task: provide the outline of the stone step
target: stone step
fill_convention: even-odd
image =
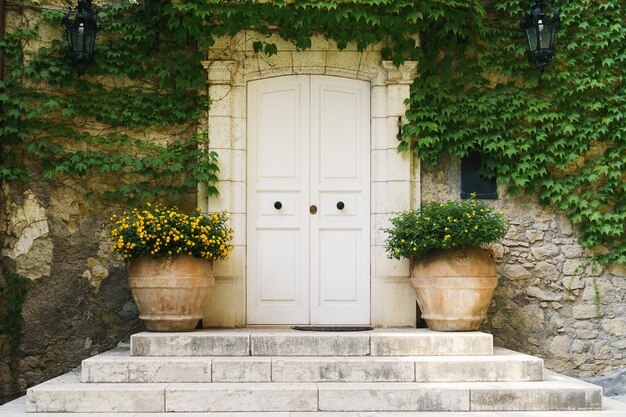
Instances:
[[[600,387],[557,374],[547,372],[546,380],[539,382],[495,382],[433,383],[400,382],[396,383],[225,383],[120,384],[80,383],[78,375],[64,380],[56,379],[29,389],[27,395],[27,412],[101,413],[114,412],[138,413],[187,412],[222,412],[327,411],[331,412],[390,411],[504,411],[601,410],[602,392]]]
[[[303,382],[452,382],[539,381],[543,379],[543,360],[502,348],[494,348],[494,356],[413,356],[391,357],[258,357],[251,356],[235,357],[131,357],[128,350],[115,350],[84,360],[82,364],[82,383],[186,383]]]
[[[530,411],[500,412],[496,411],[486,412],[419,412],[329,412],[322,411],[308,412],[290,412],[286,411],[268,412],[215,412],[189,413],[114,413],[115,417],[218,417],[479,417],[607,417],[626,417],[626,403],[610,398],[602,397],[602,410],[588,411]],[[0,416],[5,417],[111,417],[112,413],[26,413],[26,395],[6,404],[0,406]]]
[[[492,335],[479,332],[438,332],[427,329],[379,329],[362,332],[305,332],[288,329],[254,329],[248,328],[228,330],[200,330],[188,333],[163,333],[143,332],[131,336],[131,356],[181,356],[186,357],[209,356],[426,356],[489,355],[493,354]]]

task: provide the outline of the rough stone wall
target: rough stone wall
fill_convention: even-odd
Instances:
[[[624,266],[578,268],[588,256],[577,243],[576,229],[563,214],[539,205],[533,196],[508,196],[505,187],[499,186],[499,200],[484,200],[499,211],[503,211],[510,224],[508,234],[500,244],[495,245],[500,281],[483,330],[494,334],[495,344],[544,358],[547,368],[577,377],[586,378],[614,375],[626,369],[626,270]],[[422,199],[458,199],[460,194],[460,160],[447,156],[438,167],[422,166]],[[596,289],[600,304],[596,307]]]
[[[128,289],[124,265],[109,254],[104,214],[112,209],[85,201],[83,191],[65,185],[55,185],[37,182],[23,189],[3,187],[0,230],[4,238],[3,255],[13,259],[15,271],[32,280],[25,302],[21,344],[15,355],[9,356],[8,335],[0,335],[0,401],[24,392],[26,388],[63,373],[79,365],[81,360],[111,348],[121,340],[143,328],[137,317],[136,307]]]

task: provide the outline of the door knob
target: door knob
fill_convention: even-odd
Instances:
[[[344,209],[345,205],[342,201],[339,201],[336,205],[337,209],[342,210]]]
[[[317,212],[317,206],[315,205],[311,205],[310,208],[310,214],[315,215]]]
[[[280,201],[276,201],[274,204],[274,208],[278,210],[280,210],[282,207],[282,203]]]

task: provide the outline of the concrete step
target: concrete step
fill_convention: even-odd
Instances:
[[[481,332],[437,332],[426,329],[378,329],[370,331],[343,333],[319,332],[305,332],[288,329],[255,329],[248,328],[229,330],[200,330],[188,333],[159,333],[145,332],[133,335],[131,339],[131,356],[181,356],[186,357],[209,356],[417,356],[491,355],[493,351],[492,336]]]
[[[503,382],[423,383],[409,382],[387,383],[226,383],[119,384],[80,383],[77,374],[72,378],[56,379],[29,389],[27,395],[27,412],[101,413],[114,412],[138,413],[187,412],[285,412],[326,411],[330,412],[399,411],[501,411],[601,410],[602,392],[600,387],[557,374],[548,372],[545,380],[540,382]]]
[[[494,348],[494,356],[413,356],[391,357],[264,357],[260,356],[224,357],[131,357],[129,351],[118,349],[84,360],[82,364],[82,383],[196,383],[295,382],[452,382],[539,381],[543,380],[543,360],[502,348]]]

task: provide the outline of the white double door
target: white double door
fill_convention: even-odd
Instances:
[[[248,82],[247,275],[247,324],[370,324],[370,87],[368,82],[325,76],[297,75]]]

